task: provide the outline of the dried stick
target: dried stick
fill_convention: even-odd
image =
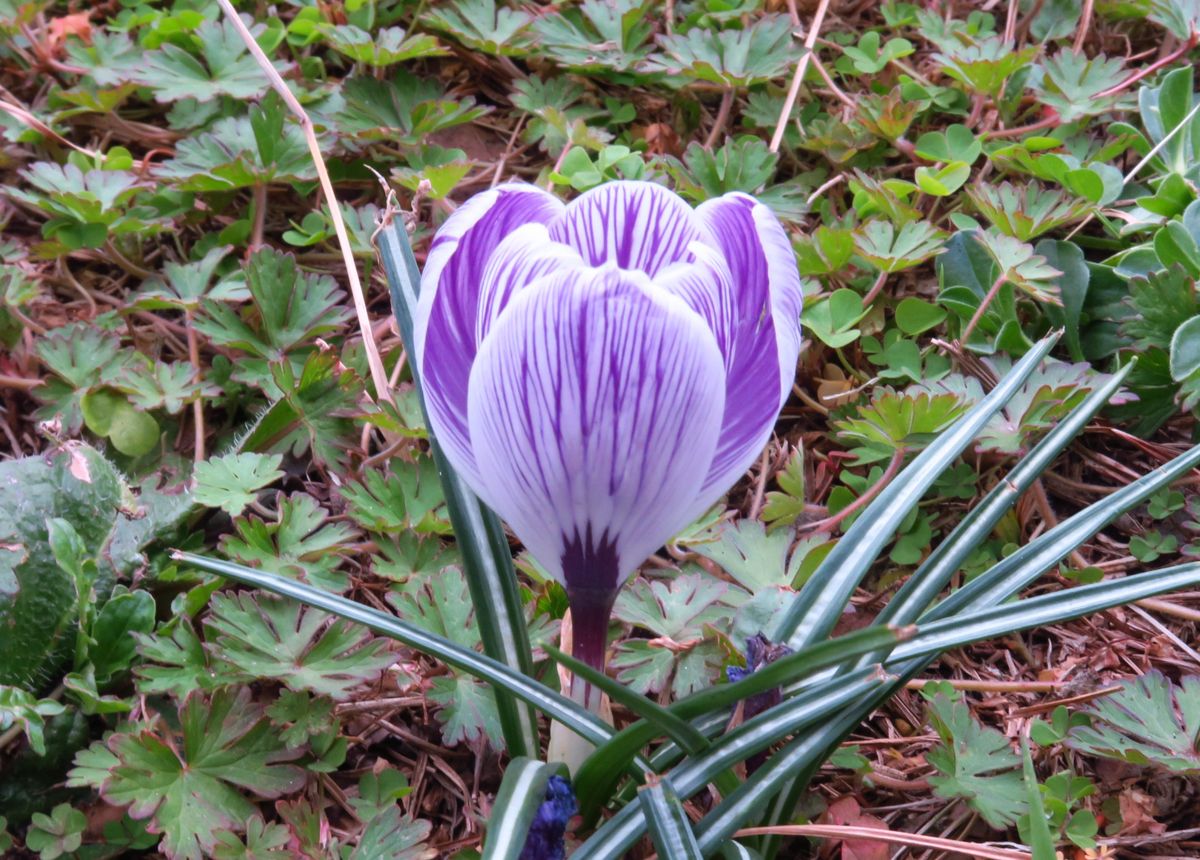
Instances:
[[[787,122],[795,105],[799,90],[818,36],[823,19],[829,7],[829,0],[820,0],[804,43],[805,51],[799,60],[769,146],[770,152],[777,152],[782,141]]]
[[[927,848],[963,854],[982,860],[1031,860],[1031,855],[1026,852],[998,848],[983,844],[966,842],[952,839],[892,831],[859,826],[835,825],[783,825],[772,827],[752,827],[737,831],[733,837],[762,835],[805,836],[824,838],[876,841],[903,846]]]
[[[272,86],[301,124],[331,216],[346,269],[360,329],[377,400],[383,402],[393,402],[381,356],[373,336],[365,298],[342,214],[323,158],[321,154],[312,121],[254,38],[229,0],[217,1]]]

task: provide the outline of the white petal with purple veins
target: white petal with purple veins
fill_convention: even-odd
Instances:
[[[803,297],[797,265],[787,234],[769,208],[745,194],[734,193],[703,203],[695,214],[722,253],[730,271],[734,293],[729,304],[733,318],[727,327],[734,333],[725,349],[728,369],[726,407],[718,449],[703,486],[691,510],[698,514],[714,502],[752,464],[769,438],[778,413],[790,392],[800,345],[799,320]],[[712,323],[717,331],[721,323]]]
[[[453,464],[470,480],[477,472],[467,427],[467,396],[469,373],[476,354],[476,324],[485,267],[494,249],[511,233],[526,223],[546,223],[558,217],[565,207],[556,197],[530,184],[505,184],[475,196],[451,215],[439,230],[430,249],[422,277],[419,300],[414,319],[415,361],[421,376],[431,428]]]
[[[483,274],[476,327],[476,343],[481,343],[496,320],[516,293],[534,281],[549,274],[585,267],[585,263],[575,249],[551,240],[546,226],[539,223],[531,223],[518,228],[497,246],[488,261]]]
[[[725,397],[725,376],[721,354],[707,324],[679,298],[655,286],[644,275],[611,267],[560,272],[526,287],[513,298],[480,347],[469,384],[469,427],[482,481],[481,495],[508,523],[537,560],[559,579],[576,580],[581,567],[590,587],[610,589],[689,521],[689,504],[699,491],[717,443]]]
[[[689,244],[705,237],[692,209],[678,196],[657,184],[641,181],[617,181],[604,184],[583,194],[567,205],[563,216],[550,225],[550,238],[576,248],[589,266],[615,264],[621,268],[641,271],[652,277],[672,263],[690,260]]]

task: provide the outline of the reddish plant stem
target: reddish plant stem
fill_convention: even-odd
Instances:
[[[1002,129],[986,133],[986,139],[1017,137],[1027,133],[1049,128],[1057,127],[1060,123],[1059,117],[1055,115],[1043,119],[1037,122],[1024,126],[1006,129]]]
[[[1005,273],[1001,274],[992,285],[960,336],[958,341],[965,344],[985,312],[987,308],[994,299],[999,289],[1006,280]]]
[[[862,298],[862,306],[865,308],[869,307],[878,296],[882,290],[887,280],[888,272],[881,270],[876,280],[866,295]]]
[[[901,448],[896,450],[879,480],[861,496],[856,499],[849,505],[834,515],[816,522],[811,523],[804,527],[804,531],[825,532],[831,531],[840,523],[874,499],[890,482],[898,473],[903,463],[906,453],[905,449]]]
[[[711,151],[719,139],[728,121],[731,111],[734,98],[734,91],[732,87],[727,87],[723,93],[713,125],[704,143],[704,147]]]
[[[1116,94],[1130,87],[1139,81],[1155,72],[1159,69],[1173,62],[1196,46],[1198,37],[1197,33],[1193,31],[1185,43],[1177,50],[1158,60],[1135,73],[1125,80],[1114,86],[1097,94],[1097,98],[1105,98]]]

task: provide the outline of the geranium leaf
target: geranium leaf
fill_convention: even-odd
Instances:
[[[215,646],[222,659],[237,671],[241,680],[274,679],[297,691],[305,690],[337,700],[345,699],[351,690],[368,682],[395,660],[385,652],[386,640],[374,638],[361,628],[318,611],[304,608],[300,603],[266,595],[257,597],[249,593],[214,595],[205,628],[215,633]]]
[[[1092,719],[1091,726],[1077,726],[1070,731],[1067,742],[1073,748],[1085,753],[1142,765],[1153,763],[1179,773],[1200,773],[1200,677],[1186,676],[1177,687],[1156,669],[1142,676],[1121,682],[1122,689],[1091,704],[1086,711]]]
[[[302,769],[283,763],[300,755],[300,750],[287,750],[276,736],[260,705],[253,701],[249,689],[218,691],[209,699],[195,692],[189,695],[179,713],[179,728],[173,730],[164,720],[138,724],[94,743],[87,756],[81,753],[67,783],[98,788],[106,801],[117,806],[128,806],[131,817],[152,820],[154,828],[163,833],[160,849],[173,860],[199,860],[214,847],[217,833],[222,830],[240,832],[257,810],[244,793],[269,799],[300,789],[305,779]]]
[[[279,468],[282,461],[281,455],[266,455],[251,453],[239,453],[219,456],[197,464],[194,471],[196,485],[194,496],[197,503],[212,507],[219,507],[231,516],[237,516],[257,498],[258,491],[279,479],[284,474]]]

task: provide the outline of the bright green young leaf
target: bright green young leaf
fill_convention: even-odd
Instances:
[[[778,491],[770,491],[766,495],[761,517],[771,529],[791,525],[804,511],[806,503],[804,466],[804,450],[802,446],[797,446],[787,460],[783,469],[775,475],[775,480],[780,487]]]
[[[898,451],[911,452],[922,449],[961,416],[968,406],[959,397],[947,394],[935,396],[926,395],[910,396],[880,388],[871,401],[857,407],[850,417],[834,421],[840,440],[854,446],[860,460],[870,462],[887,457]]]
[[[196,484],[194,496],[197,503],[211,507],[219,507],[231,516],[236,516],[242,513],[246,507],[256,500],[260,490],[282,477],[284,473],[279,468],[282,461],[281,455],[266,455],[250,453],[239,453],[219,456],[197,464],[194,473]]]
[[[861,36],[857,45],[843,48],[844,54],[852,61],[854,69],[862,74],[871,75],[880,71],[892,61],[912,54],[915,50],[911,42],[902,38],[892,38],[881,44],[881,37],[879,31],[871,30]]]
[[[34,695],[19,687],[0,685],[0,731],[5,731],[14,725],[20,725],[33,751],[39,755],[45,755],[45,718],[54,716],[63,712],[65,708],[62,704],[51,699],[40,700]]]
[[[970,166],[964,161],[952,161],[940,168],[918,167],[915,172],[915,181],[922,191],[936,197],[948,197],[961,187],[970,176]]]

